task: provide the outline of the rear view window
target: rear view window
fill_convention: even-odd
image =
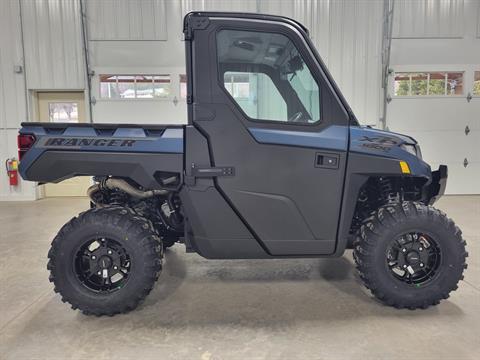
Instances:
[[[292,41],[285,36],[280,34],[260,32],[232,30],[221,30],[217,36],[217,53],[222,82],[225,89],[237,104],[249,118],[257,120],[304,124],[312,124],[320,121],[320,93],[318,84]]]

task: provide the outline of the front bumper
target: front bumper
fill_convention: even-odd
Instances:
[[[432,178],[430,184],[426,186],[426,192],[425,196],[429,205],[431,205],[437,201],[440,197],[444,195],[447,180],[448,176],[448,169],[446,165],[440,165],[438,170],[432,172]]]

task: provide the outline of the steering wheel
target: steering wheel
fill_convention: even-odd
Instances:
[[[296,113],[291,116],[288,120],[288,122],[299,122],[299,121],[302,117],[303,116],[303,112],[300,111]]]

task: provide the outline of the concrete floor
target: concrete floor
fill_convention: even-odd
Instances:
[[[382,305],[375,301],[359,282],[354,271],[350,252],[338,259],[275,260],[263,261],[208,261],[195,254],[186,254],[182,246],[177,245],[167,253],[165,269],[154,290],[140,308],[126,315],[98,318],[84,316],[61,302],[59,296],[53,293],[46,268],[46,256],[51,239],[63,223],[88,206],[87,199],[51,199],[34,202],[0,203],[0,359],[174,359],[411,359],[479,359],[480,348],[480,197],[445,197],[437,205],[452,217],[463,230],[470,254],[465,280],[447,302],[423,311],[396,310]]]

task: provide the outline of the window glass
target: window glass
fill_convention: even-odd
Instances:
[[[186,99],[187,95],[187,77],[185,74],[181,74],[180,76],[179,74],[180,92],[180,96],[182,99]]]
[[[251,118],[275,121],[288,121],[287,106],[285,102],[269,76],[264,73],[254,73],[226,72],[224,75],[224,85],[226,89],[245,113]]]
[[[279,34],[249,31],[221,30],[217,36],[217,51],[219,68],[222,75],[224,87],[241,109],[252,119],[297,123],[314,123],[320,121],[320,93],[318,84],[295,46],[286,36]]]
[[[463,73],[459,72],[455,73],[448,73],[447,80],[447,95],[459,95],[463,94]]]
[[[474,80],[473,91],[473,95],[480,95],[480,71],[475,71],[474,74]]]
[[[446,96],[463,95],[463,72],[421,72],[403,73],[395,73],[394,92],[395,96]]]
[[[100,75],[100,97],[108,99],[132,99],[155,98],[167,98],[170,94],[170,75]]]
[[[153,76],[145,75],[137,75],[136,77],[135,75],[136,89],[136,98],[153,98]]]
[[[408,73],[396,73],[395,76],[395,95],[398,96],[406,96],[410,95],[410,74]]]
[[[428,91],[429,95],[445,95],[446,89],[446,73],[440,72],[436,73],[430,73],[429,76],[429,80]]]
[[[426,95],[427,93],[427,87],[428,81],[427,83],[428,78],[426,73],[415,73],[417,74],[412,74],[411,79],[411,95],[415,96],[416,95]]]
[[[116,76],[106,75],[101,75],[100,78],[100,92],[101,98],[117,98],[121,97],[119,95],[117,83]]]
[[[118,88],[119,92],[120,98],[130,99],[131,98],[135,98],[135,76],[131,75],[122,75],[117,77]]]
[[[78,122],[78,103],[74,102],[51,102],[47,105],[49,105],[49,118],[50,122],[63,122],[74,123]]]
[[[153,77],[154,79],[154,95],[155,97],[164,98],[168,97],[170,94],[170,76],[168,75],[157,75]]]

